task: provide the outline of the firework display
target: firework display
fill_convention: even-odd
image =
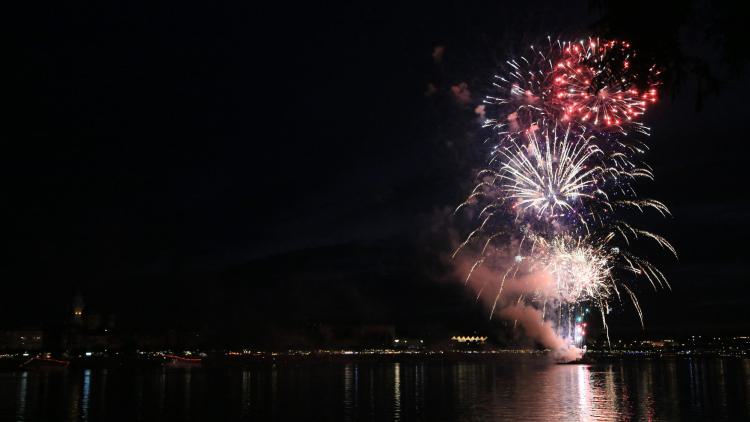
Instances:
[[[649,67],[644,89],[637,88],[638,75],[629,71],[631,60],[635,59],[635,54],[630,48],[630,44],[622,41],[602,41],[597,38],[577,43],[567,43],[562,48],[562,54],[554,65],[550,77],[549,102],[556,110],[562,121],[574,120],[583,124],[590,124],[602,130],[616,129],[626,135],[624,127],[633,126],[636,130],[646,133],[646,128],[636,120],[644,113],[647,106],[657,101],[655,77],[660,73],[655,65]]]
[[[457,210],[473,208],[478,224],[453,255],[470,249],[474,260],[466,280],[480,267],[489,267],[497,277],[481,284],[478,295],[491,296],[493,315],[497,306],[525,304],[537,308],[558,327],[559,335],[580,346],[585,332],[584,314],[592,307],[599,310],[605,327],[611,304],[624,298],[631,301],[642,323],[643,316],[631,284],[635,279],[645,279],[655,288],[669,286],[665,277],[654,265],[628,250],[634,239],[643,238],[653,241],[676,256],[676,250],[662,236],[634,227],[624,219],[628,209],[643,212],[650,208],[663,216],[670,215],[667,207],[659,201],[639,198],[634,187],[639,179],[653,180],[653,172],[643,161],[649,129],[641,120],[648,107],[657,101],[660,70],[656,65],[640,59],[627,41],[605,40],[593,37],[575,41],[547,40],[543,48],[531,46],[528,54],[505,62],[503,73],[494,76],[493,93],[485,99],[487,114],[484,126],[492,130],[490,157],[486,168],[479,172],[477,185]],[[505,295],[503,290],[510,281],[538,280],[521,291]]]
[[[661,69],[654,64],[643,65],[628,42],[595,38],[576,41],[552,41],[549,37],[543,48],[531,45],[527,54],[505,62],[505,72],[494,76],[493,86],[497,89],[494,94],[487,96],[485,103],[498,111],[496,116],[487,120],[485,124],[494,127],[497,133],[508,140],[514,140],[523,132],[535,128],[545,118],[561,122],[568,122],[580,129],[588,129],[603,135],[614,132],[627,136],[631,130],[647,135],[649,128],[643,125],[639,120],[649,106],[656,102]]]

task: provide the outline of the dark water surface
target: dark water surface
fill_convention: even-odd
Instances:
[[[363,420],[486,421],[511,420],[547,421],[556,420],[750,420],[750,360],[732,359],[676,359],[625,361],[586,365],[554,365],[541,358],[509,357],[490,362],[426,363],[314,363],[267,365],[244,369],[79,369],[23,371],[0,373],[0,421],[181,421],[308,420],[323,421]]]

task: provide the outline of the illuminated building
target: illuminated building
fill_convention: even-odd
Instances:
[[[451,342],[453,349],[480,349],[484,347],[488,338],[487,336],[451,336]]]
[[[424,347],[424,341],[421,339],[397,338],[393,340],[392,348],[402,350],[422,350]]]

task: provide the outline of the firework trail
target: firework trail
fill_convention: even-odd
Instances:
[[[496,94],[487,97],[485,103],[492,106],[484,126],[492,129],[490,158],[487,167],[478,173],[478,183],[466,200],[456,209],[473,208],[477,210],[477,226],[457,249],[453,256],[468,249],[474,258],[466,277],[467,284],[476,270],[488,269],[498,276],[485,279],[477,288],[477,297],[489,297],[492,306],[491,315],[501,308],[500,315],[525,315],[520,321],[531,321],[523,307],[533,307],[544,319],[554,322],[558,337],[572,348],[579,347],[585,334],[584,311],[591,307],[599,310],[607,333],[606,316],[615,300],[630,299],[642,323],[643,315],[630,283],[637,278],[645,278],[654,288],[669,287],[666,278],[653,264],[627,250],[634,238],[650,239],[676,256],[676,250],[661,236],[632,226],[620,217],[621,209],[654,210],[663,216],[670,215],[667,207],[657,200],[638,198],[634,184],[641,179],[653,180],[653,172],[641,159],[647,148],[642,138],[651,130],[638,120],[657,99],[659,67],[636,65],[637,55],[628,42],[593,38],[572,42],[547,39],[544,48],[531,46],[528,54],[506,62],[507,71],[496,76],[492,86]],[[519,290],[519,280],[535,280]],[[515,285],[514,293],[503,291],[509,285]],[[522,307],[512,311],[507,307]]]

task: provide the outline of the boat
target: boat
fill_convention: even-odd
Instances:
[[[165,354],[164,357],[166,360],[163,366],[171,368],[188,368],[197,367],[202,365],[202,359],[171,354]]]
[[[19,368],[26,369],[58,368],[67,368],[71,362],[69,360],[59,359],[52,358],[47,356],[34,356],[25,361],[19,365]]]

